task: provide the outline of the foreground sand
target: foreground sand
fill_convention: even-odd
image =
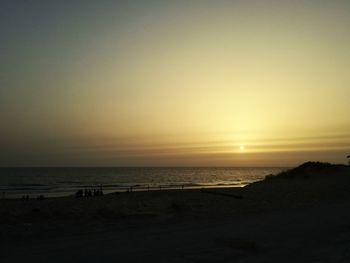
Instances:
[[[313,164],[309,164],[294,172],[268,179],[239,189],[182,190],[121,193],[89,198],[77,198],[71,197],[40,200],[0,200],[1,247],[0,262],[94,262],[102,260],[127,262],[350,262],[350,167],[326,167]]]

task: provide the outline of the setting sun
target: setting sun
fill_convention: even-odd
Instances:
[[[0,0],[0,196],[1,262],[114,262],[238,262],[350,262],[350,29],[350,0],[60,0]]]
[[[28,9],[25,17],[17,9],[17,4],[6,4],[8,12],[15,16],[0,16],[1,55],[0,119],[1,125],[0,148],[0,166],[259,166],[291,166],[306,160],[318,160],[332,162],[343,162],[350,146],[350,121],[349,116],[350,78],[348,72],[350,66],[349,3],[334,1],[318,3],[310,0],[303,4],[293,1],[252,1],[155,1],[152,5],[143,0],[136,4],[125,1],[107,1],[90,5],[80,0],[75,4],[57,2],[57,10],[47,1],[25,5]],[[48,13],[46,17],[35,15],[37,10]],[[73,12],[71,5],[80,7]],[[249,150],[243,142],[249,142]]]

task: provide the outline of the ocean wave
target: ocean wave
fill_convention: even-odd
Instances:
[[[220,187],[240,187],[256,181],[264,179],[266,174],[276,174],[282,171],[282,168],[195,168],[166,168],[121,168],[105,168],[63,169],[59,168],[35,169],[10,169],[5,171],[0,169],[0,192],[5,192],[14,195],[18,193],[29,194],[42,194],[46,195],[60,193],[56,195],[71,194],[82,189],[90,189],[102,187],[105,192],[122,191],[126,191],[132,188],[136,191],[163,189],[201,188]]]

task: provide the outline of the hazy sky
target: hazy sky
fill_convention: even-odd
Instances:
[[[291,166],[307,160],[316,160],[344,163],[350,150],[350,1],[324,1],[320,0],[298,1],[248,1],[174,1],[58,1],[2,0],[0,7],[0,166],[80,166],[85,165],[148,166]]]

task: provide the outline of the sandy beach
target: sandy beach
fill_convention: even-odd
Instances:
[[[283,174],[240,188],[181,190],[168,190],[144,192],[116,193],[95,197],[84,198],[67,197],[38,200],[0,200],[1,247],[0,262],[94,262],[103,260],[125,262],[350,262],[350,168],[346,166],[326,166],[322,164],[310,163]]]
[[[171,1],[153,0],[94,0],[52,1],[3,0],[0,11],[0,263],[91,263],[96,262],[233,263],[350,263],[350,0],[264,0]]]

